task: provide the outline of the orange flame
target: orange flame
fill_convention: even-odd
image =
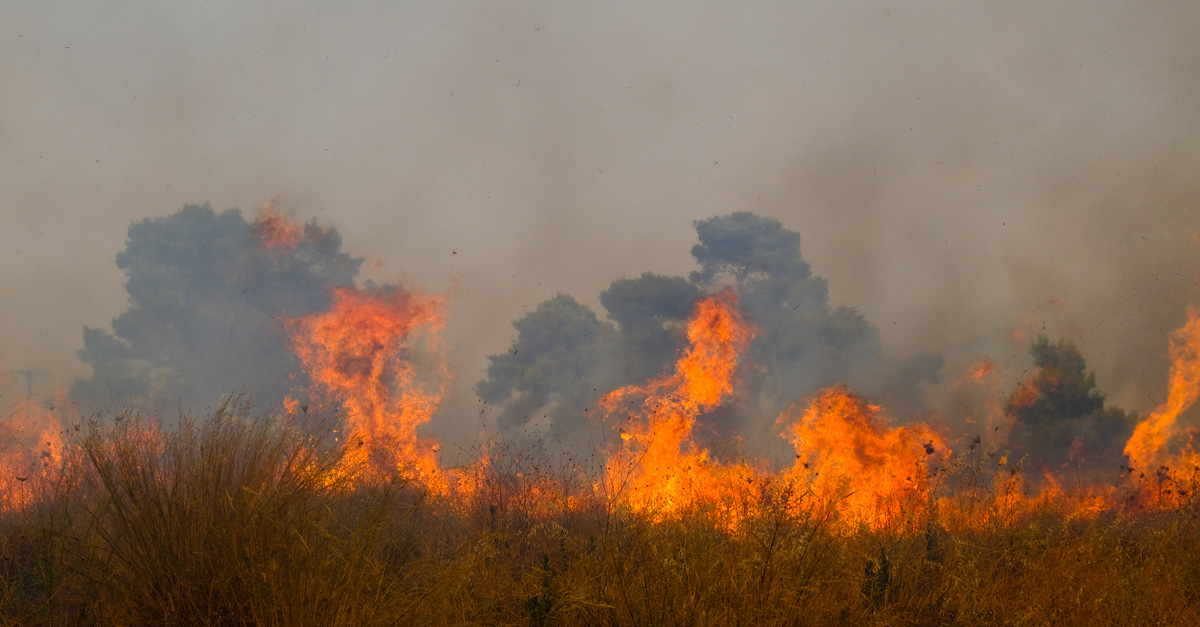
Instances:
[[[869,404],[840,384],[822,391],[801,416],[786,432],[796,448],[797,460],[789,474],[792,478],[810,486],[816,495],[827,502],[835,503],[843,522],[881,527],[897,522],[928,498],[933,470],[930,460],[939,460],[949,452],[941,436],[923,422],[899,427],[890,427],[879,406]],[[786,414],[780,422],[789,420]]]
[[[262,248],[267,249],[277,249],[283,251],[289,251],[295,248],[300,240],[300,227],[293,222],[282,217],[277,211],[279,200],[277,196],[262,203],[261,210],[261,216],[255,221],[252,232],[259,241]]]
[[[1022,408],[1031,406],[1040,398],[1042,391],[1033,374],[1019,383],[1017,388],[1010,398],[1010,403],[1013,408]]]
[[[414,478],[438,493],[445,490],[445,481],[436,463],[437,442],[417,436],[417,428],[432,418],[447,389],[449,377],[438,338],[444,322],[444,298],[393,288],[366,292],[351,288],[338,288],[334,293],[331,311],[309,315],[287,322],[294,349],[313,384],[316,398],[345,407],[350,449],[348,464],[361,464],[369,475],[378,478]]]
[[[1188,308],[1188,321],[1170,336],[1169,355],[1172,361],[1167,401],[1138,424],[1125,447],[1125,452],[1134,468],[1144,471],[1156,468],[1166,461],[1166,446],[1173,433],[1175,422],[1179,414],[1191,407],[1200,395],[1200,309]]]
[[[8,416],[0,420],[0,511],[20,509],[33,499],[36,489],[35,484],[50,475],[61,466],[64,446],[62,425],[55,414],[28,398]]]
[[[692,441],[692,428],[699,415],[714,408],[733,394],[739,357],[745,352],[754,333],[738,312],[736,297],[729,291],[698,301],[688,323],[687,334],[689,347],[678,360],[672,373],[653,380],[642,386],[628,386],[609,393],[599,402],[604,415],[613,418],[626,413],[620,423],[621,443],[606,465],[609,494],[625,499],[635,510],[664,514],[675,512],[692,503],[717,498],[726,493],[717,486],[738,478],[753,479],[749,467],[722,464],[709,459],[709,451]]]
[[[955,387],[961,387],[968,384],[980,384],[990,375],[994,373],[996,369],[995,363],[990,359],[985,358],[969,366],[965,373],[956,380]]]

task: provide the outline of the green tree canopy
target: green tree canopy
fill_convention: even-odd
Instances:
[[[617,279],[600,294],[600,302],[618,328],[620,337],[619,351],[625,366],[624,382],[644,380],[661,372],[665,364],[670,363],[686,343],[686,322],[695,303],[703,294],[699,288],[683,278],[650,273],[646,273],[639,277]]]
[[[1088,370],[1082,354],[1072,342],[1065,340],[1051,342],[1045,335],[1040,335],[1031,342],[1030,352],[1037,370],[1021,382],[1007,400],[1004,411],[1015,419],[1011,440],[1013,444],[1026,453],[1035,465],[1050,466],[1071,463],[1117,467],[1122,454],[1121,450],[1132,429],[1133,417],[1118,408],[1106,405],[1104,396],[1097,388],[1094,373]]]
[[[1076,421],[1086,418],[1103,408],[1106,397],[1097,390],[1094,374],[1086,369],[1086,364],[1078,348],[1071,342],[1064,340],[1053,343],[1044,335],[1039,335],[1032,343],[1030,349],[1037,371],[1008,400],[1004,410],[1026,425],[1033,425],[1066,421]]]
[[[800,237],[798,233],[783,228],[778,220],[762,217],[749,212],[738,212],[724,216],[718,216],[694,222],[699,241],[690,252],[702,268],[689,276],[693,283],[710,286],[723,275],[729,275],[741,286],[756,280],[774,280],[797,281],[808,278],[811,274],[809,266],[800,256]]]
[[[477,384],[476,390],[482,400],[489,403],[511,402],[499,418],[502,427],[511,428],[535,418],[534,413],[545,407],[553,400],[560,400],[556,407],[546,410],[554,412],[556,430],[573,430],[583,422],[582,409],[586,399],[595,397],[594,386],[612,381],[603,370],[611,361],[617,333],[612,323],[600,321],[591,309],[565,294],[557,294],[514,323],[518,335],[509,351],[490,356],[486,379]]]

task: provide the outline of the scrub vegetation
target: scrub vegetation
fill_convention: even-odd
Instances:
[[[575,474],[541,465],[517,454],[492,452],[490,464],[454,469],[458,488],[439,495],[400,479],[372,483],[356,480],[352,441],[339,443],[319,417],[303,423],[273,415],[256,415],[234,401],[202,419],[183,418],[167,433],[129,413],[85,424],[68,440],[59,466],[14,485],[30,497],[0,513],[0,625],[826,625],[1066,625],[1200,625],[1200,510],[1190,492],[1175,508],[1143,507],[1134,499],[1096,515],[1081,516],[1050,501],[1012,516],[989,516],[982,525],[953,525],[930,503],[885,526],[848,525],[838,517],[838,505],[783,480],[750,486],[730,505],[741,514],[732,526],[727,512],[699,502],[662,516],[621,507],[620,495],[598,496]],[[960,462],[981,473],[985,456]],[[979,508],[994,508],[1000,500],[981,498]]]

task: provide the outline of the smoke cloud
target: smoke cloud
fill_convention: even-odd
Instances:
[[[173,5],[127,0],[64,11],[52,4],[20,0],[0,6],[0,139],[5,147],[1,177],[0,370],[56,373],[58,384],[90,378],[93,397],[114,398],[91,370],[99,364],[120,387],[136,350],[125,327],[104,325],[129,309],[125,269],[114,265],[130,224],[162,218],[190,203],[249,208],[278,193],[286,210],[337,228],[347,251],[376,258],[357,279],[408,280],[434,292],[453,291],[446,330],[455,383],[431,431],[446,441],[471,441],[478,432],[480,407],[474,386],[517,336],[512,324],[561,292],[596,314],[597,329],[626,339],[648,333],[634,369],[647,372],[675,339],[637,324],[642,300],[602,302],[605,290],[649,272],[682,303],[702,266],[688,252],[699,240],[691,223],[749,210],[802,237],[804,262],[827,283],[830,316],[844,306],[874,327],[880,359],[896,362],[924,353],[943,357],[942,384],[894,381],[897,390],[919,387],[921,406],[957,416],[967,399],[1000,403],[1033,364],[1028,343],[1037,333],[1074,342],[1111,404],[1144,413],[1165,399],[1167,336],[1200,300],[1199,190],[1200,8],[1189,3],[1092,2],[742,3],[707,6],[681,2],[372,4],[333,13],[322,3],[299,2],[287,9],[235,3]],[[993,387],[970,399],[951,382],[983,357],[998,364]],[[229,383],[189,372],[190,383],[161,383],[170,394],[203,398]],[[299,305],[240,300],[232,298],[265,333],[269,311]],[[23,397],[24,378],[5,374],[0,394]],[[228,333],[226,324],[197,314],[196,328]],[[269,386],[246,366],[237,385]],[[34,392],[46,397],[57,381],[40,376]],[[229,361],[214,344],[211,361]]]

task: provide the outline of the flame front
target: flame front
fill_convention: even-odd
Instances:
[[[449,378],[439,339],[444,320],[444,298],[394,288],[368,291],[342,287],[333,294],[333,305],[328,312],[301,317],[288,323],[294,349],[314,386],[314,398],[344,408],[349,449],[347,462],[378,478],[401,477],[417,479],[438,493],[445,490],[445,481],[436,464],[437,442],[417,436],[417,428],[430,419],[446,392]]]
[[[940,458],[948,452],[944,440],[926,424],[918,423],[897,427],[890,427],[879,406],[869,404],[843,386],[836,386],[822,391],[803,413],[785,432],[795,446],[798,459],[789,474],[792,479],[808,486],[822,501],[835,506],[843,522],[850,524],[865,523],[873,527],[881,527],[897,521],[928,498],[932,468],[927,460]],[[786,414],[780,422],[791,422]]]
[[[796,451],[795,462],[773,472],[766,461],[719,458],[693,436],[697,419],[737,397],[740,368],[756,331],[740,312],[736,295],[727,291],[696,301],[686,329],[687,347],[664,374],[641,385],[626,386],[606,394],[597,405],[605,423],[617,433],[603,463],[603,480],[572,491],[521,470],[515,473],[529,512],[574,510],[591,506],[628,509],[656,520],[704,506],[732,528],[771,498],[770,490],[796,495],[815,511],[830,514],[843,529],[915,529],[935,517],[938,524],[959,528],[1008,523],[1041,508],[1058,507],[1070,517],[1092,517],[1126,503],[1150,507],[1176,507],[1196,492],[1200,455],[1192,442],[1179,443],[1179,417],[1200,399],[1200,309],[1189,309],[1187,322],[1170,336],[1169,354],[1172,361],[1167,399],[1135,427],[1124,448],[1132,466],[1132,491],[1095,483],[1097,476],[1070,478],[1051,469],[1043,479],[1024,476],[1020,450],[1002,450],[1001,411],[989,415],[988,431],[953,452],[940,431],[920,421],[893,427],[880,408],[840,384],[820,391],[813,400],[776,420]],[[342,414],[342,477],[369,482],[412,481],[433,493],[464,501],[475,495],[501,502],[506,488],[503,480],[487,481],[491,460],[487,453],[467,469],[439,469],[437,441],[417,435],[419,427],[430,420],[446,394],[450,378],[440,338],[445,316],[445,297],[393,287],[341,287],[332,292],[330,309],[285,321],[284,326],[312,389],[296,390],[283,401],[289,415],[313,408]],[[62,427],[54,416],[31,403],[0,421],[0,511],[23,507],[35,497],[37,479],[64,465]],[[327,234],[312,224],[302,229],[280,217],[269,203],[254,228],[262,249],[286,249],[318,241]],[[1010,407],[1028,407],[1063,386],[1056,372],[1045,370],[1023,379],[1008,400]],[[995,362],[985,359],[972,364],[953,385],[995,385],[999,378]],[[1077,436],[1065,462],[1079,456],[1084,440]]]
[[[689,346],[677,362],[673,371],[642,386],[628,386],[609,393],[600,402],[601,409],[609,419],[619,419],[621,442],[606,464],[607,487],[609,494],[626,502],[636,510],[668,514],[697,501],[717,499],[729,493],[719,486],[740,479],[752,479],[752,473],[747,466],[724,464],[710,459],[708,450],[692,441],[693,425],[699,415],[716,407],[733,394],[739,357],[745,352],[754,333],[738,311],[736,298],[732,293],[724,292],[697,302],[686,329]]]

